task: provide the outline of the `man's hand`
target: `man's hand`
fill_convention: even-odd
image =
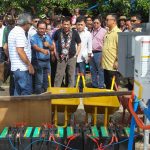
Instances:
[[[55,62],[56,58],[54,51],[52,51],[51,54],[51,58],[52,62]]]
[[[43,44],[44,46],[49,48],[50,46],[51,45],[47,42],[43,42]]]
[[[118,61],[115,61],[113,67],[116,71],[118,68]]]
[[[42,52],[43,54],[48,55],[50,53],[49,50],[43,49]]]
[[[28,66],[29,74],[32,74],[32,76],[35,72],[33,67],[32,64],[29,64]]]

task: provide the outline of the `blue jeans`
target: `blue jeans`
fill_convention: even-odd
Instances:
[[[77,63],[77,65],[76,65],[76,78],[75,78],[76,80],[75,81],[77,80],[78,73],[82,73],[85,76],[85,73],[86,73],[86,63],[84,62]],[[79,86],[80,88],[83,88],[82,79],[80,77]],[[76,82],[75,83],[76,83]]]
[[[20,71],[19,69],[13,72],[15,87],[14,96],[23,95],[31,95],[32,93],[32,77],[29,73],[28,71]]]
[[[5,60],[5,54],[2,47],[0,47],[0,62],[4,62]]]
[[[39,59],[35,70],[35,93],[36,94],[40,94],[44,92],[46,92],[46,91],[48,87],[48,72],[50,75],[50,61],[44,61],[46,62],[42,61],[39,61]]]
[[[101,58],[102,56],[102,52],[96,52],[98,53],[93,53],[94,55],[91,59],[90,64],[90,68],[92,79],[92,86],[98,88],[103,88],[104,86],[104,72],[101,66],[100,65]]]

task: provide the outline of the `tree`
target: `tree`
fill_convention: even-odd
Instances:
[[[146,21],[148,21],[148,17],[150,6],[150,0],[133,0],[133,3],[131,3],[131,0],[86,0],[2,0],[0,2],[0,13],[6,14],[5,13],[10,11],[11,9],[15,9],[18,13],[26,11],[26,12],[30,12],[33,14],[38,14],[38,15],[46,13],[51,13],[55,11],[53,10],[58,10],[59,13],[61,13],[64,8],[66,8],[71,12],[76,8],[81,8],[79,9],[85,10],[89,7],[94,5],[99,2],[99,6],[100,7],[96,8],[96,14],[98,10],[98,12],[103,15],[107,15],[107,14],[112,12],[118,14],[118,16],[122,15],[126,15],[128,17],[132,15],[130,14],[137,13],[142,14],[143,19]],[[95,14],[92,11],[88,13],[91,13]]]
[[[80,9],[87,7],[87,3],[83,3],[79,1],[73,0],[6,0],[2,1],[4,2],[0,1],[0,13],[6,14],[4,13],[11,11],[9,10],[13,9],[17,10],[20,14],[20,12],[28,12],[35,13],[40,15],[41,14],[46,13],[50,10],[54,10],[56,8],[62,10],[64,8],[68,8],[69,10],[70,11],[76,8],[82,8]]]
[[[143,18],[144,21],[148,21],[148,17],[150,6],[150,1],[148,0],[135,0],[131,5],[131,0],[99,0],[100,5],[99,6],[99,12],[103,15],[105,15],[109,13],[116,13],[119,17],[120,15],[124,15],[128,17],[129,17],[133,14],[141,14]]]

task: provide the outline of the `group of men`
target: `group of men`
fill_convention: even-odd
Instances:
[[[10,63],[11,69],[10,95],[21,95],[40,94],[46,91],[48,87],[48,75],[54,74],[54,86],[58,87],[62,86],[63,79],[67,76],[68,86],[73,87],[75,86],[76,78],[76,74],[79,72],[85,75],[86,69],[85,65],[89,62],[92,82],[92,87],[97,88],[105,88],[110,89],[113,76],[118,76],[118,55],[117,57],[118,49],[118,32],[122,32],[117,25],[117,17],[115,14],[111,14],[107,15],[106,20],[106,27],[101,27],[103,26],[101,17],[95,17],[92,21],[92,17],[88,17],[78,16],[75,21],[74,25],[72,27],[72,20],[68,17],[64,17],[60,24],[60,20],[56,20],[53,30],[49,31],[48,25],[45,21],[41,20],[37,17],[31,18],[30,14],[20,14],[15,25],[11,30],[7,31],[7,39],[2,45],[2,34],[4,37],[4,26],[0,24],[0,32],[2,33],[0,39],[0,56],[2,60],[1,52],[5,52],[7,56]]]

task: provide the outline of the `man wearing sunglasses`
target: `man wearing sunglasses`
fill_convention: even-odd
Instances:
[[[142,20],[141,15],[134,15],[132,16],[131,17],[131,22],[133,29],[133,31],[138,32],[142,32],[142,29],[141,24]]]

